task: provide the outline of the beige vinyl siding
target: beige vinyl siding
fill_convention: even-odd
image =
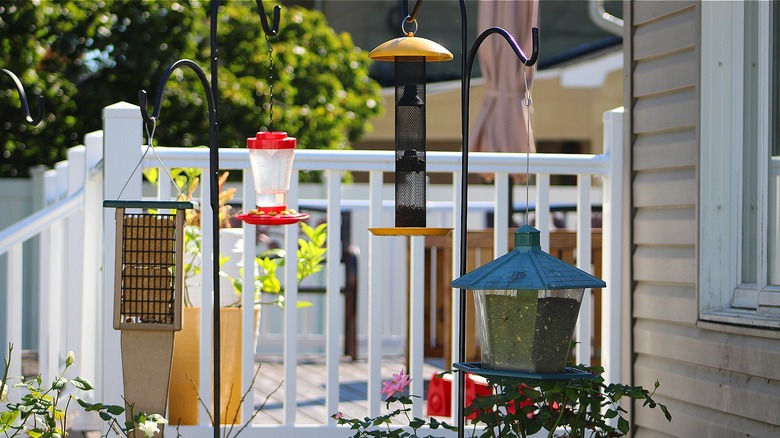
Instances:
[[[698,321],[698,230],[700,89],[699,49],[701,29],[699,3],[678,1],[632,1],[627,9],[626,52],[629,83],[625,106],[630,109],[631,203],[631,294],[632,354],[629,359],[632,383],[651,388],[657,379],[661,384],[654,398],[668,405],[674,418],[669,424],[659,412],[635,406],[632,412],[637,437],[728,437],[739,436],[780,437],[780,344],[774,334],[756,329],[731,327]]]
[[[698,315],[696,245],[697,241],[696,210],[698,191],[696,165],[698,161],[698,51],[698,10],[695,2],[634,1],[630,9],[631,36],[629,43],[631,94],[626,103],[631,108],[632,206],[632,337],[633,352],[632,371],[633,383],[652,388],[656,380],[660,381],[656,399],[672,406],[688,402],[676,386],[691,379],[686,367],[674,366],[685,361],[678,356],[689,346],[686,338],[665,333],[671,327],[674,333],[688,333],[695,328]],[[633,414],[638,436],[704,436],[681,429],[673,408],[674,423],[668,423],[659,412],[634,407]]]

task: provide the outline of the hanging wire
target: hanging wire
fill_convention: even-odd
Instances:
[[[529,86],[527,72],[527,66],[523,64],[522,70],[525,86],[525,96],[524,103],[527,109],[526,126],[526,153],[527,157],[526,166],[526,193],[525,216],[526,224],[528,224],[530,197],[529,193],[530,179],[530,143],[531,131],[530,133],[531,125],[531,106],[532,102],[531,93],[531,87]]]
[[[186,196],[182,192],[178,184],[174,180],[170,172],[163,162],[153,145],[153,140],[156,129],[157,118],[152,118],[152,128],[150,133],[149,124],[144,124],[147,136],[147,147],[143,154],[120,191],[116,199],[121,199],[122,194],[136,172],[143,162],[144,159],[150,150],[154,153],[160,165],[173,183],[177,190],[181,199],[186,199]]]

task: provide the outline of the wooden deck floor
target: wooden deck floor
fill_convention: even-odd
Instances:
[[[297,394],[298,405],[296,415],[296,424],[325,424],[330,415],[336,412],[326,412],[325,401],[326,364],[323,356],[300,357],[297,373]],[[254,386],[256,408],[268,397],[268,401],[252,423],[259,424],[282,424],[284,420],[283,402],[285,391],[284,385],[273,391],[282,380],[284,370],[281,356],[258,357],[258,366],[262,367]],[[347,418],[365,417],[368,412],[367,396],[368,392],[368,364],[366,360],[352,361],[348,358],[344,358],[339,364],[340,399],[339,409]],[[403,357],[385,357],[382,362],[381,373],[383,380],[387,380],[402,369],[406,370],[407,366]],[[425,387],[426,393],[431,376],[444,370],[439,364],[431,362],[424,365]],[[423,394],[423,415],[427,416],[427,405]],[[384,403],[381,411],[386,411]]]

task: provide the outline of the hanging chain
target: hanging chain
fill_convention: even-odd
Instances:
[[[273,59],[273,47],[269,36],[267,34],[265,37],[268,45],[269,53],[269,74],[268,78],[269,94],[269,120],[268,131],[273,131],[272,127],[273,123],[273,105],[274,107],[273,98]]]

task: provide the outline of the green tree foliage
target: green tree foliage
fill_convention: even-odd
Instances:
[[[147,90],[150,112],[163,71],[178,58],[194,59],[209,73],[209,1],[190,0],[141,1],[137,0],[17,0],[0,4],[0,66],[18,74],[29,95],[44,95],[47,112],[41,125],[32,128],[23,122],[15,89],[9,79],[0,75],[0,144],[3,148],[0,176],[24,176],[31,165],[50,165],[64,158],[65,149],[81,142],[85,133],[101,128],[102,108],[120,100],[138,104],[137,91]],[[380,113],[379,85],[368,77],[368,54],[355,47],[349,35],[334,33],[321,13],[296,7],[283,8],[279,36],[270,40],[273,50],[273,69],[269,71],[269,44],[263,33],[254,1],[223,0],[218,14],[220,147],[243,147],[246,138],[263,129],[285,130],[299,139],[299,148],[347,148],[368,129],[368,119]],[[158,144],[172,146],[208,145],[206,101],[204,91],[195,74],[186,68],[178,70],[168,82],[155,138]],[[274,2],[264,2],[270,19]],[[273,92],[273,118],[269,117],[271,88]]]

